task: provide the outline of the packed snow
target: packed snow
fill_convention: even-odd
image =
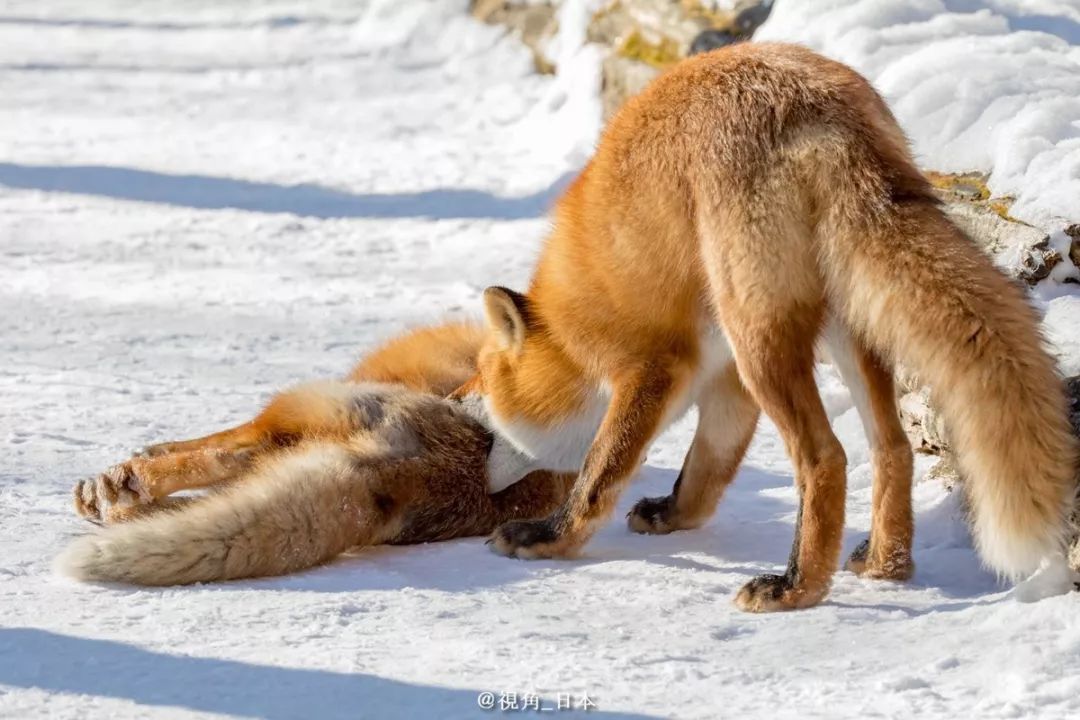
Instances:
[[[630,535],[620,517],[639,496],[668,493],[693,430],[688,417],[658,441],[614,517],[577,561],[513,561],[489,553],[481,539],[357,551],[324,568],[286,578],[167,590],[85,586],[52,574],[50,561],[72,537],[88,530],[71,509],[70,487],[146,443],[195,435],[247,418],[274,390],[307,378],[340,375],[364,349],[410,325],[477,312],[479,293],[488,283],[522,287],[547,226],[544,210],[585,156],[599,128],[597,52],[564,36],[566,64],[555,78],[533,75],[530,53],[501,31],[469,20],[465,0],[278,0],[258,3],[6,0],[0,19],[0,382],[3,389],[0,478],[0,717],[466,718],[484,715],[478,700],[523,704],[535,692],[555,715],[576,716],[587,693],[596,717],[775,717],[1067,718],[1080,714],[1080,616],[1075,593],[1024,605],[978,565],[957,499],[931,481],[915,486],[917,575],[906,585],[864,581],[842,571],[822,606],[792,614],[751,616],[736,611],[730,597],[751,576],[783,567],[793,532],[795,501],[790,466],[775,428],[763,421],[746,461],[713,521],[698,531],[653,538]],[[1014,194],[1026,218],[1060,231],[1060,219],[1078,220],[1080,10],[1066,1],[919,2],[782,0],[763,33],[802,40],[865,71],[890,98],[926,166],[947,170],[993,169],[993,189]],[[830,367],[820,367],[822,396],[850,458],[847,553],[867,532],[870,497],[869,453],[849,396]],[[1080,297],[1073,286],[1042,286],[1050,339],[1064,353],[1080,350]]]

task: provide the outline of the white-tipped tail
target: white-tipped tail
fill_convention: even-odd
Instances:
[[[1062,382],[1040,336],[1038,318],[1020,289],[995,268],[979,249],[929,201],[898,205],[894,217],[838,231],[843,237],[830,242],[832,294],[839,299],[848,325],[876,351],[911,369],[930,386],[943,416],[970,499],[976,545],[987,566],[1013,580],[1034,573],[1045,558],[1061,553],[1075,486],[1077,444],[1070,427]]]
[[[174,511],[166,511],[104,529],[76,540],[57,558],[57,571],[85,581],[112,581],[151,586],[165,586],[284,574],[320,564],[352,546],[367,541],[374,522],[365,492],[345,448],[329,445],[315,445],[281,459],[233,487]]]

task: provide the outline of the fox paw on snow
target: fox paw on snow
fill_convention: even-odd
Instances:
[[[131,460],[114,466],[96,477],[83,480],[77,483],[74,489],[74,501],[76,512],[81,516],[92,522],[106,524],[120,521],[136,507],[152,502],[153,498],[148,493]]]

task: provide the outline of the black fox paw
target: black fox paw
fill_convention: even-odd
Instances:
[[[571,557],[579,546],[571,541],[570,537],[557,532],[550,518],[539,520],[522,520],[505,522],[496,529],[487,542],[496,553],[509,557],[526,559]]]
[[[912,577],[915,568],[910,549],[906,544],[896,543],[886,547],[892,551],[881,553],[877,552],[871,553],[871,539],[867,538],[854,549],[844,565],[845,569],[861,577],[878,580],[888,580],[902,582],[908,580]]]
[[[756,577],[741,588],[734,600],[736,606],[743,611],[759,613],[782,611],[809,607],[818,603],[826,595],[826,589],[814,592],[793,583],[787,575],[764,574]]]
[[[645,534],[667,534],[677,529],[670,520],[674,510],[675,498],[671,495],[661,497],[649,497],[643,498],[637,502],[627,515],[628,527],[632,532]]]
[[[844,565],[844,569],[854,573],[859,576],[865,571],[870,549],[870,538],[868,537],[859,543],[851,553]]]

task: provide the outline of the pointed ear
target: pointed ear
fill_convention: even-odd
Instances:
[[[488,287],[483,293],[486,320],[490,330],[500,339],[503,348],[518,352],[522,348],[528,327],[529,311],[527,297],[503,287]]]

